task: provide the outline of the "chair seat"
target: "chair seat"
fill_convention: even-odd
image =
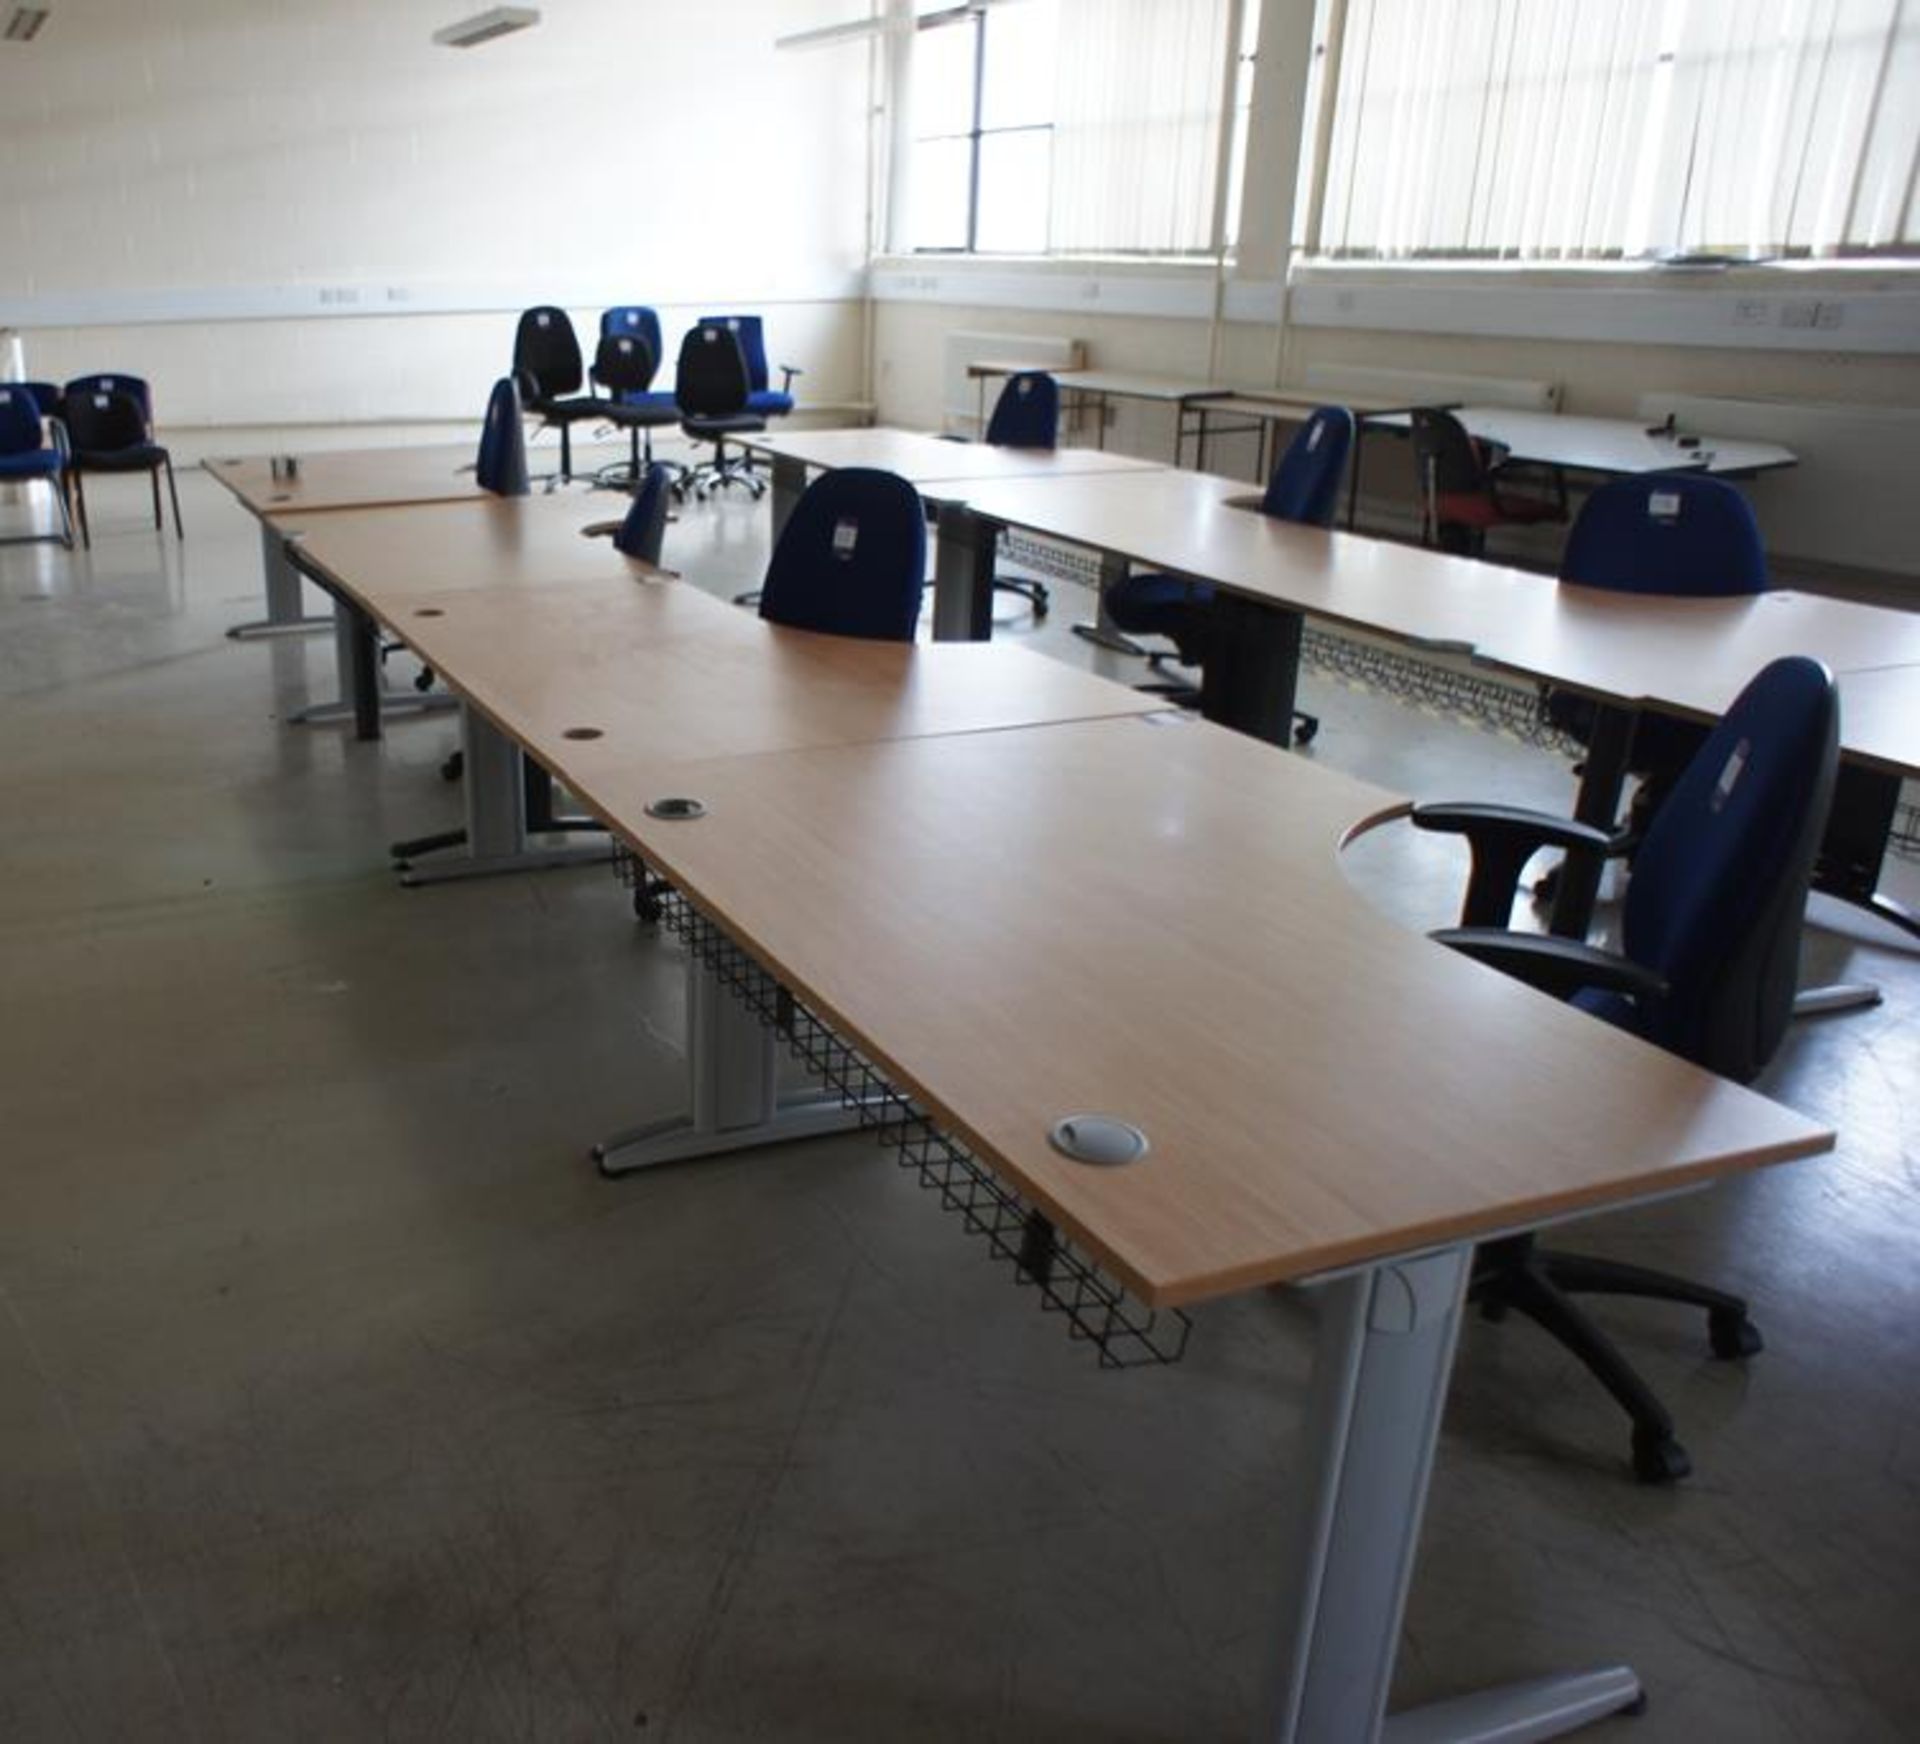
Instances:
[[[1533,524],[1560,520],[1564,516],[1558,504],[1540,499],[1500,496],[1475,492],[1438,493],[1435,499],[1436,516],[1440,522],[1483,529],[1512,524]]]
[[[1130,576],[1108,588],[1105,595],[1106,611],[1115,624],[1127,632],[1164,634],[1178,638],[1178,630],[1188,628],[1213,605],[1214,589],[1166,574],[1148,573]]]
[[[688,433],[697,436],[713,436],[736,433],[749,433],[762,431],[767,427],[765,418],[749,412],[713,417],[689,415],[680,419],[681,426]]]
[[[670,390],[634,390],[620,396],[623,404],[637,409],[665,412],[677,418],[680,412],[674,395]]]
[[[168,452],[162,445],[147,443],[110,451],[74,450],[73,463],[84,470],[100,472],[135,471],[150,471],[169,462]]]
[[[668,403],[662,406],[641,405],[628,400],[609,402],[606,417],[608,421],[622,428],[657,428],[678,423],[681,416],[668,395]]]
[[[794,410],[795,402],[791,394],[777,390],[766,389],[750,392],[747,404],[748,411],[765,417],[786,416]]]
[[[616,402],[594,396],[573,396],[529,403],[526,409],[549,421],[576,421],[591,418],[602,418],[612,421],[620,409]]]
[[[63,467],[60,455],[54,449],[41,449],[0,456],[0,479],[51,478],[57,477]]]

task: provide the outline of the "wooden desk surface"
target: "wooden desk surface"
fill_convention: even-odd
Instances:
[[[1390,399],[1386,397],[1328,393],[1317,395],[1305,389],[1239,389],[1217,398],[1210,397],[1197,404],[1209,417],[1219,414],[1244,416],[1274,422],[1301,422],[1322,406],[1343,406],[1358,417],[1377,418],[1405,413],[1409,404],[1405,397]]]
[[[1910,774],[1920,770],[1920,664],[1843,674],[1840,679],[1843,739],[1866,748],[1863,754],[1894,772]]]
[[[1190,1302],[1444,1241],[1510,1229],[1831,1145],[1815,1124],[1399,928],[1371,909],[1342,877],[1335,847],[1348,826],[1393,805],[1390,796],[1206,723],[1110,720],[648,768],[592,745],[563,748],[555,763],[566,783],[1000,1172],[1152,1305]],[[1147,1130],[1151,1155],[1118,1170],[1071,1163],[1046,1142],[1054,1119],[1088,1111],[1121,1115]],[[700,798],[707,817],[661,824],[643,806],[666,793]]]
[[[1841,673],[1899,662],[1920,664],[1920,614],[1786,591],[1725,600],[1639,595],[1570,586],[1547,576],[1371,538],[1293,525],[1228,504],[1249,498],[1245,483],[1188,472],[1168,471],[1125,479],[1014,480],[969,490],[967,504],[977,514],[1123,556],[1145,567],[1182,574],[1330,621],[1460,653],[1526,678],[1542,678],[1612,701],[1716,717],[1763,664],[1784,654],[1807,653]],[[1843,712],[1843,744],[1851,754],[1889,763],[1912,746],[1904,733],[1873,739]]]
[[[885,426],[834,430],[807,430],[743,437],[740,443],[753,452],[796,460],[823,471],[852,466],[873,467],[895,472],[934,498],[950,495],[939,487],[953,483],[1031,477],[1107,476],[1165,470],[1163,463],[1092,448],[1030,449],[948,441],[935,436]]]
[[[685,582],[601,580],[548,591],[487,589],[393,596],[365,585],[368,602],[450,684],[547,765],[598,779],[614,769],[634,779],[692,761],[938,733],[965,734],[1048,722],[1164,712],[1164,701],[1010,644],[970,643],[902,645],[778,628]]]
[[[1673,438],[1649,436],[1645,425],[1634,420],[1551,413],[1522,408],[1468,405],[1454,411],[1472,435],[1505,447],[1513,459],[1561,466],[1570,470],[1609,475],[1629,475],[1668,470],[1693,470],[1720,474],[1753,472],[1794,466],[1797,456],[1780,445],[1683,431],[1680,435],[1699,435],[1698,446],[1685,449]],[[1406,418],[1387,417],[1380,422],[1406,424]]]
[[[555,587],[603,577],[633,578],[654,573],[650,567],[617,553],[608,537],[583,537],[582,527],[622,517],[629,499],[615,493],[575,493],[504,498],[486,494],[462,501],[358,509],[338,508],[317,515],[300,508],[275,508],[269,522],[297,541],[303,562],[378,611],[408,597],[459,588],[519,589]]]
[[[966,366],[969,379],[993,378],[1035,369],[1052,375],[1066,388],[1096,394],[1177,403],[1226,395],[1235,391],[1230,385],[1146,372],[1136,372],[1087,366],[1059,367],[1006,360],[974,360]]]
[[[271,478],[271,456],[208,459],[206,469],[256,515],[277,514],[292,510],[319,510],[457,500],[487,495],[474,479],[475,443],[455,446],[345,450],[298,455],[299,477],[281,482]]]

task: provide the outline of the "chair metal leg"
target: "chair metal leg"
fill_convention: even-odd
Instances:
[[[184,533],[179,504],[174,470],[169,456],[165,462],[168,489],[175,524],[177,541],[184,542]]]
[[[149,475],[153,517],[156,531],[162,531],[164,527],[163,512],[160,491],[160,469],[157,465],[149,469]]]
[[[1579,1359],[1633,1421],[1632,1464],[1642,1482],[1671,1482],[1687,1476],[1691,1468],[1689,1457],[1675,1437],[1673,1420],[1663,1404],[1600,1328],[1540,1270],[1529,1264],[1502,1271],[1487,1287],[1502,1304],[1526,1315]]]
[[[1728,1360],[1753,1355],[1764,1348],[1762,1337],[1750,1319],[1746,1299],[1679,1276],[1623,1262],[1557,1250],[1540,1249],[1534,1255],[1534,1263],[1555,1287],[1569,1294],[1622,1295],[1675,1303],[1704,1310],[1709,1316],[1710,1341],[1715,1355]]]
[[[76,468],[73,473],[74,491],[82,539],[83,548],[90,550],[90,527],[84,495],[84,473]]]

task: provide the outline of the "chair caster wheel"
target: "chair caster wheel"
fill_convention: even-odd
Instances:
[[[1758,1354],[1765,1348],[1763,1338],[1758,1328],[1743,1314],[1714,1312],[1709,1316],[1709,1339],[1713,1356],[1723,1360],[1735,1360]]]
[[[1531,896],[1534,903],[1541,906],[1551,905],[1556,898],[1560,873],[1556,866],[1536,880],[1531,889]]]
[[[1308,720],[1300,722],[1295,728],[1292,737],[1295,745],[1303,747],[1313,742],[1319,729],[1319,720]]]
[[[435,676],[431,670],[423,668],[416,675],[413,681],[413,687],[417,693],[425,693],[431,690],[435,682]]]
[[[439,772],[442,779],[450,783],[460,781],[464,772],[464,750],[455,750],[439,765]]]
[[[653,892],[644,888],[635,888],[632,898],[633,911],[637,920],[648,926],[656,926],[662,918],[662,909],[657,897]]]
[[[1691,1460],[1684,1447],[1673,1437],[1656,1437],[1636,1432],[1633,1439],[1632,1462],[1636,1478],[1643,1484],[1655,1485],[1675,1483],[1691,1474]]]

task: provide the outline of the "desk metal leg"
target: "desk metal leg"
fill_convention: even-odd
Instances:
[[[462,707],[463,778],[466,810],[465,857],[447,864],[421,868],[409,865],[400,873],[400,883],[409,887],[537,870],[608,862],[613,855],[610,842],[542,848],[529,844],[524,757],[518,745],[472,709]],[[432,851],[414,842],[416,851]]]
[[[1603,703],[1598,707],[1573,811],[1576,820],[1610,832],[1616,828],[1635,722],[1634,710]],[[1551,933],[1584,940],[1589,929],[1605,862],[1601,855],[1585,849],[1568,851],[1560,867],[1549,925]]]
[[[1545,1680],[1414,1710],[1387,1721],[1385,1710],[1472,1257],[1471,1244],[1459,1244],[1422,1257],[1389,1261],[1309,1290],[1318,1321],[1306,1430],[1307,1466],[1293,1523],[1290,1567],[1299,1572],[1284,1615],[1280,1676],[1257,1735],[1263,1744],[1307,1744],[1319,1740],[1510,1744],[1549,1738],[1638,1702],[1641,1686],[1625,1666]]]
[[[263,520],[260,531],[267,617],[234,625],[225,632],[232,639],[251,639],[279,635],[310,633],[329,626],[333,620],[327,614],[303,615],[303,581],[288,559],[284,536]]]
[[[771,476],[772,495],[771,506],[773,539],[777,543],[807,484],[807,468],[803,462],[781,453],[772,457]]]
[[[379,668],[378,628],[374,620],[351,601],[335,593],[333,624],[338,700],[302,708],[288,718],[297,725],[321,725],[353,720],[360,739],[380,738],[383,717],[441,712],[458,707],[458,699],[443,692],[402,694],[387,692]]]
[[[1107,593],[1109,588],[1127,577],[1129,566],[1126,559],[1110,553],[1102,553],[1098,586],[1096,619],[1091,623],[1076,624],[1072,627],[1075,635],[1112,651],[1140,658],[1148,658],[1149,650],[1137,643],[1114,623],[1107,609]]]
[[[991,639],[995,564],[1001,529],[956,503],[941,506],[937,518],[933,634],[936,641],[982,641]]]
[[[729,992],[711,967],[689,953],[687,961],[687,1049],[689,1093],[687,1113],[624,1131],[595,1146],[592,1153],[605,1175],[613,1176],[645,1168],[855,1129],[862,1113],[829,1091],[810,1091],[782,1099],[778,1089],[779,1035]]]
[[[1304,623],[1303,615],[1223,592],[1216,595],[1209,627],[1201,693],[1201,712],[1207,719],[1283,747],[1290,744]]]

